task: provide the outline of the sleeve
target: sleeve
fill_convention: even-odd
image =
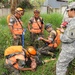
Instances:
[[[39,18],[42,20],[40,20],[42,25],[43,24],[44,24],[43,18]]]
[[[70,22],[64,33],[65,34],[61,34],[60,38],[62,42],[67,43],[65,42],[69,43],[73,42],[75,39],[75,20],[74,22],[75,18],[72,22]]]
[[[9,23],[10,27],[11,25],[12,27],[15,22],[15,19],[14,18],[10,18]]]
[[[51,41],[54,41],[55,37],[55,34],[52,32],[51,32],[49,37],[47,38]]]
[[[31,17],[29,21],[29,24],[32,24],[33,22],[33,18]]]

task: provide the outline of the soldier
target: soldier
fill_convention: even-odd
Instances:
[[[52,55],[50,56],[54,57],[54,54],[55,48],[53,43],[55,38],[56,38],[56,31],[53,29],[51,24],[49,23],[47,23],[45,27],[45,28],[48,32],[49,34],[48,39],[42,38],[44,37],[39,37],[39,41],[40,40],[44,41],[47,45],[39,49],[38,52],[45,55]]]
[[[11,33],[13,37],[13,45],[22,45],[22,38],[23,28],[22,24],[23,26],[23,24],[21,20],[22,15],[23,17],[24,11],[22,8],[18,7],[17,9],[16,7],[15,14],[13,16],[12,14],[8,20],[8,25]]]
[[[32,19],[29,20],[28,29],[30,33],[31,45],[35,46],[35,42],[34,44],[35,39],[39,36],[42,36],[44,29],[44,23],[42,17],[40,17],[40,11],[36,9],[34,11],[34,16],[30,18]]]
[[[28,69],[29,71],[35,71],[36,68],[37,66],[37,63],[35,57],[36,56],[36,51],[35,48],[31,46],[27,47],[27,49],[24,49],[22,46],[11,46],[9,47],[5,50],[4,55],[5,56],[5,67],[6,67],[6,69],[8,70],[9,73],[7,75],[22,75],[20,74],[20,71],[27,71]],[[27,66],[27,67],[24,67]],[[28,68],[27,67],[28,67]],[[5,75],[5,74],[4,74]]]
[[[60,37],[62,44],[62,50],[59,56],[58,60],[56,64],[56,75],[66,75],[67,69],[67,68],[69,64],[75,57],[75,2],[72,2],[72,4],[71,2],[69,6],[68,4],[67,11],[69,18],[72,18],[68,23],[66,28],[65,31],[62,29],[59,30],[62,32],[62,33]],[[64,33],[63,34],[63,32],[64,32]]]

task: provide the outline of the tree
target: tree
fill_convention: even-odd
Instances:
[[[10,0],[11,8],[11,14],[14,14],[15,12],[16,6],[17,8],[18,0]]]

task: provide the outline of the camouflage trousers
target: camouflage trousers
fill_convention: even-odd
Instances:
[[[19,70],[15,69],[12,65],[8,64],[5,64],[5,68],[8,70],[8,74],[6,75],[21,75]]]
[[[56,64],[56,75],[66,75],[67,69],[67,68],[69,64],[75,57],[75,41],[74,43],[68,44],[62,44],[62,50],[59,56],[58,60]]]
[[[45,55],[49,55],[53,56],[54,54],[55,49],[53,47],[45,46],[47,47],[42,47],[38,49],[38,52]]]
[[[13,45],[22,45],[22,35],[16,35],[17,37],[17,39],[14,39],[13,37]]]
[[[34,46],[35,48],[39,48],[37,47],[41,46],[41,41],[38,40],[39,37],[43,37],[43,34],[41,33],[30,33],[30,45]]]

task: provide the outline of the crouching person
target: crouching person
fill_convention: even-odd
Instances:
[[[47,25],[46,23],[45,29],[49,34],[48,39],[46,39],[42,37],[38,38],[41,40],[45,42],[46,46],[43,47],[38,50],[39,53],[46,55],[51,55],[52,58],[55,58],[55,54],[53,53],[57,50],[56,49],[60,43],[60,36],[59,38],[60,34],[60,31],[56,30],[56,31],[53,29],[51,24],[49,22]]]
[[[37,66],[36,59],[35,60],[36,50],[35,51],[34,47],[30,46],[26,49],[22,48],[22,46],[13,46],[9,47],[6,49],[4,54],[5,58],[5,67],[7,68],[8,72],[8,74],[6,75],[21,75],[20,72],[21,71],[27,71],[27,70],[31,71],[35,71],[35,70]],[[26,69],[25,67],[26,65]],[[27,69],[27,67],[28,67],[28,68]]]

